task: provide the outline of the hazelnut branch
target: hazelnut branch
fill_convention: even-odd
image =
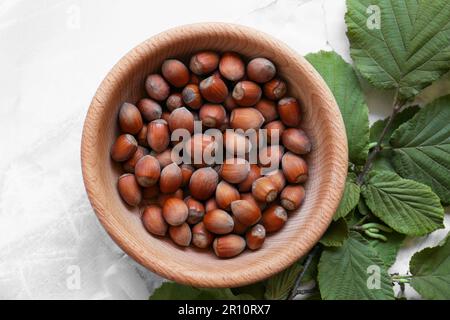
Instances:
[[[404,103],[399,102],[398,97],[398,89],[395,94],[393,111],[388,119],[388,121],[381,134],[376,144],[373,149],[370,153],[366,162],[361,172],[356,181],[358,185],[362,185],[364,182],[366,176],[370,171],[372,167],[373,163],[377,156],[382,150],[382,145],[383,141],[392,125],[394,120],[396,116],[404,107]]]
[[[292,290],[288,297],[288,300],[293,300],[300,292],[299,288],[301,284],[301,282],[310,266],[312,261],[316,254],[318,254],[320,250],[320,245],[316,245],[310,252],[303,267],[303,270],[298,275]]]

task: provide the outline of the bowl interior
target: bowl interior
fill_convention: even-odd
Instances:
[[[83,176],[89,197],[99,219],[113,239],[132,257],[147,268],[169,279],[199,287],[231,287],[240,286],[262,280],[286,268],[310,250],[328,227],[342,194],[347,168],[347,148],[344,126],[336,103],[324,82],[308,63],[283,44],[260,32],[240,26],[225,24],[202,24],[180,27],[151,38],[127,54],[113,69],[98,89],[88,113],[83,134],[82,151]],[[198,51],[207,49],[219,51],[235,51],[249,58],[260,56],[267,57],[277,65],[278,72],[288,83],[290,94],[301,101],[304,115],[301,126],[313,141],[313,150],[307,159],[310,171],[310,178],[306,185],[306,198],[300,210],[291,214],[283,230],[269,237],[261,250],[254,252],[248,252],[229,260],[220,260],[210,251],[201,251],[193,248],[181,249],[168,240],[155,237],[146,232],[141,222],[139,210],[127,207],[120,198],[116,186],[121,170],[110,158],[110,148],[118,133],[117,116],[119,108],[123,102],[136,102],[145,96],[144,83],[147,76],[158,71],[163,61],[170,57],[185,58]]]

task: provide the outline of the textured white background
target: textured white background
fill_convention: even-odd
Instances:
[[[7,299],[146,299],[151,291],[161,283],[162,279],[139,266],[124,254],[109,238],[96,220],[85,193],[81,177],[79,149],[83,120],[92,97],[101,80],[115,63],[129,50],[152,35],[174,26],[193,22],[220,21],[239,23],[260,29],[284,41],[301,54],[334,49],[350,62],[344,22],[345,0],[282,0],[172,1],[88,0],[0,0],[0,137],[1,152],[0,163],[0,298]],[[444,237],[446,231],[439,231],[425,238],[408,241],[392,271],[406,273],[410,256],[416,250],[436,243]],[[372,120],[387,115],[389,108],[389,95],[371,89],[368,93]],[[80,269],[81,285],[80,289],[70,289],[67,284],[74,269]],[[408,290],[408,297],[418,297],[412,290]],[[443,83],[439,90],[448,90],[448,84]]]

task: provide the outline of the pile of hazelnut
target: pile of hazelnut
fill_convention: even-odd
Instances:
[[[192,246],[202,249],[212,248],[219,258],[229,258],[239,255],[247,247],[252,251],[262,247],[267,234],[279,231],[287,221],[289,212],[300,208],[305,196],[305,191],[302,185],[308,178],[308,166],[302,156],[311,151],[311,144],[306,134],[299,127],[301,119],[301,107],[295,98],[287,97],[287,85],[277,74],[276,66],[266,58],[254,58],[247,62],[239,55],[233,52],[220,54],[210,51],[196,53],[186,64],[178,59],[167,59],[162,65],[160,74],[152,74],[147,77],[145,87],[149,97],[141,100],[135,105],[126,102],[121,108],[118,115],[121,134],[112,146],[111,156],[114,161],[119,162],[126,173],[119,177],[118,189],[122,198],[128,205],[142,208],[142,221],[147,231],[156,236],[170,236],[174,243],[183,247]],[[223,144],[219,145],[227,155],[222,163],[206,161],[206,153],[213,155],[219,150],[216,136],[208,134],[208,129],[214,129],[223,135]],[[256,142],[240,132],[252,130],[258,133]],[[187,140],[172,134],[180,128],[188,133]],[[249,161],[249,150],[257,148],[256,162]],[[180,161],[181,155],[173,151],[181,145],[183,158],[196,161]],[[201,121],[200,132],[194,132],[197,121]],[[261,140],[268,143],[261,149]]]

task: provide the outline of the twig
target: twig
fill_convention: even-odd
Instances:
[[[370,216],[368,215],[366,215],[358,221],[354,226],[355,227],[361,226],[366,220],[370,218]]]
[[[298,290],[297,293],[299,295],[313,294],[318,293],[318,291],[316,287],[310,289],[306,289]]]
[[[369,155],[367,160],[361,172],[356,181],[358,185],[362,185],[366,176],[369,172],[372,167],[374,161],[376,157],[382,149],[383,141],[392,125],[396,115],[401,111],[404,105],[398,101],[398,90],[395,95],[394,101],[394,105],[393,110],[389,118],[387,123],[382,132],[375,146]]]
[[[296,280],[295,285],[294,285],[288,298],[288,300],[293,300],[299,293],[299,289],[301,282],[301,281],[304,277],[313,259],[318,252],[319,252],[320,248],[321,247],[317,246],[313,248],[313,249],[309,254],[304,265],[302,272],[299,273]]]

